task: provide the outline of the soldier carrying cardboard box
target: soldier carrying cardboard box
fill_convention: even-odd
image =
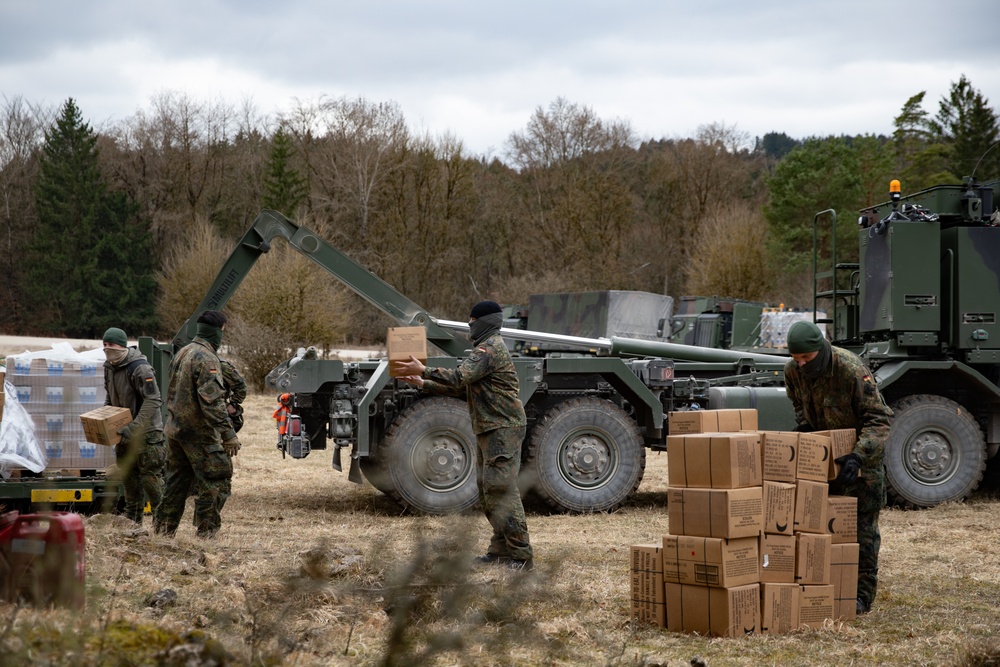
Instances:
[[[143,523],[144,493],[154,512],[160,503],[163,491],[163,471],[166,458],[166,450],[161,409],[162,400],[153,369],[147,359],[135,348],[129,348],[126,334],[122,329],[111,327],[104,333],[103,343],[106,360],[104,365],[105,405],[128,408],[132,415],[133,421],[117,431],[122,440],[115,446],[116,461],[123,474],[122,478],[125,498],[125,516],[139,524]]]

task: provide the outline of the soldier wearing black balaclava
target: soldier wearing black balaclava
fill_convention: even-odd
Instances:
[[[529,570],[533,568],[533,553],[517,483],[521,456],[521,445],[525,435],[526,417],[520,398],[517,372],[500,332],[503,316],[501,307],[493,301],[481,301],[470,312],[470,341],[474,344],[471,353],[456,369],[429,368],[411,356],[408,362],[397,362],[397,370],[406,376],[398,379],[423,388],[426,393],[466,398],[477,439],[477,480],[480,502],[493,531],[489,548],[486,554],[477,558],[478,562],[499,564],[515,569]]]
[[[814,322],[798,321],[790,327],[787,336],[787,347],[792,358],[784,367],[787,394],[793,403],[798,432],[852,428],[857,432],[857,443],[854,451],[835,460],[841,467],[838,477],[831,482],[831,490],[858,498],[858,541],[860,547],[857,610],[859,614],[867,613],[876,597],[880,540],[878,517],[881,509],[886,503],[886,482],[884,466],[884,445],[892,413],[883,400],[874,378],[859,357],[847,350],[830,345]]]
[[[205,310],[197,319],[197,336],[176,354],[171,362],[166,400],[168,416],[164,429],[168,445],[168,460],[164,495],[154,523],[157,532],[172,536],[180,523],[189,491],[194,486],[197,490],[194,511],[194,520],[199,537],[213,537],[221,526],[221,511],[230,493],[233,470],[232,457],[236,455],[241,446],[229,417],[222,368],[217,354],[227,319],[222,312]]]

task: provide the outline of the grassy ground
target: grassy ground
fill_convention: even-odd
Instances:
[[[177,664],[334,665],[689,665],[695,657],[710,665],[1000,665],[1000,645],[995,643],[1000,605],[1000,504],[985,493],[968,502],[917,512],[886,510],[881,519],[883,538],[879,594],[872,613],[852,623],[772,637],[710,639],[633,626],[629,619],[628,546],[658,540],[666,531],[666,455],[650,454],[643,486],[626,507],[610,515],[564,516],[533,512],[528,517],[538,568],[529,575],[469,566],[469,559],[488,546],[488,526],[482,516],[410,517],[368,485],[356,486],[331,469],[329,452],[316,451],[305,460],[281,460],[271,419],[273,397],[251,396],[230,500],[223,513],[224,528],[214,541],[197,539],[190,523],[191,505],[176,539],[138,534],[121,518],[100,514],[87,518],[87,604],[83,613],[0,606],[0,664],[105,665]]]

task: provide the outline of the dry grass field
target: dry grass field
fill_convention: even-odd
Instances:
[[[82,612],[0,606],[0,665],[610,665],[1000,665],[1000,554],[1000,502],[988,491],[967,502],[916,512],[887,510],[881,515],[883,539],[879,594],[872,613],[854,622],[779,636],[713,639],[669,633],[655,627],[635,627],[629,620],[628,545],[656,541],[666,532],[666,455],[650,454],[642,487],[626,507],[610,515],[564,516],[532,511],[528,518],[538,568],[530,574],[469,565],[488,545],[488,526],[483,516],[417,517],[400,515],[398,507],[367,484],[358,487],[330,468],[330,452],[317,451],[305,460],[281,460],[272,423],[273,396],[250,396],[231,497],[223,512],[224,528],[215,540],[198,539],[190,525],[191,505],[175,540],[139,533],[119,517],[98,514],[87,518],[87,604]]]

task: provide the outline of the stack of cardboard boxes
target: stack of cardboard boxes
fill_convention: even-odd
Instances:
[[[17,398],[32,418],[38,443],[44,450],[48,460],[46,469],[96,470],[106,468],[115,462],[114,449],[88,442],[79,416],[104,404],[105,396],[102,364],[95,361],[70,361],[41,358],[33,355],[8,357],[7,372],[16,392]]]
[[[776,634],[802,627],[819,627],[828,619],[851,620],[855,614],[858,550],[856,539],[856,499],[829,495],[828,481],[838,473],[833,459],[854,449],[854,430],[804,434],[757,430],[756,410],[720,410],[671,413],[668,442],[668,504],[669,532],[660,543],[632,546],[632,618],[678,631],[717,636],[736,636],[758,632]]]

